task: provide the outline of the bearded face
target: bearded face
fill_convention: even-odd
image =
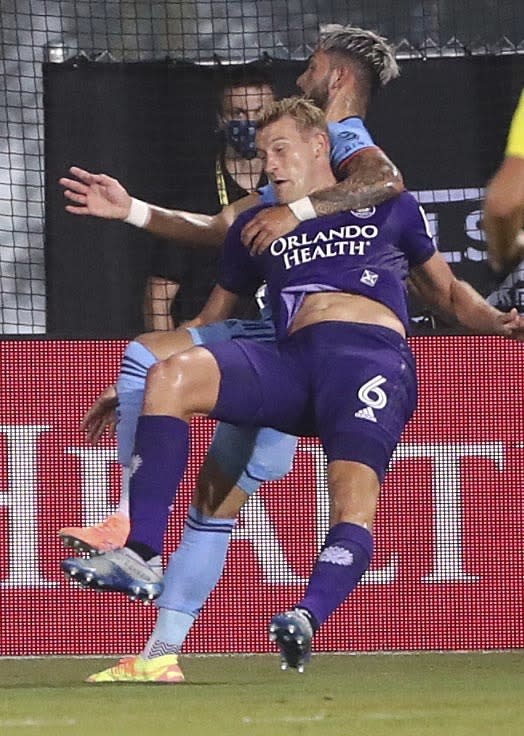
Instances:
[[[311,57],[307,67],[303,74],[297,80],[297,85],[302,91],[305,97],[309,98],[320,108],[325,109],[329,99],[329,82],[331,71],[331,67],[329,58],[327,54],[321,50],[317,50]]]

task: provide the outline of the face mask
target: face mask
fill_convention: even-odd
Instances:
[[[255,158],[257,154],[255,141],[256,127],[252,121],[246,120],[230,120],[226,126],[225,131],[227,143],[231,145],[236,152],[244,158],[249,160]]]

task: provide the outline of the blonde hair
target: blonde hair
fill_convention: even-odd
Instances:
[[[305,131],[317,129],[328,135],[328,130],[324,112],[311,101],[301,97],[295,96],[276,101],[264,107],[257,119],[257,130],[260,130],[275,122],[287,116],[292,118],[296,123],[300,130]]]

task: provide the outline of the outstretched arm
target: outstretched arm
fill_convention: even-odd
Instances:
[[[208,247],[220,247],[229,226],[241,212],[259,203],[260,197],[256,193],[249,195],[226,207],[214,216],[177,210],[170,210],[148,204],[132,198],[119,181],[105,174],[95,174],[78,167],[71,167],[70,172],[74,178],[64,177],[58,181],[64,188],[64,195],[69,202],[66,206],[67,211],[76,215],[90,215],[108,219],[118,219],[141,227],[158,236],[183,242],[188,245]]]
[[[404,190],[403,178],[398,169],[378,147],[371,147],[363,150],[354,155],[340,168],[339,173],[345,178],[334,186],[310,195],[309,199],[312,209],[309,214],[313,216],[322,216],[355,209],[374,206],[398,194]],[[264,251],[273,241],[294,229],[301,222],[288,205],[281,205],[260,211],[242,230],[242,240],[252,254],[258,254]]]
[[[111,438],[115,435],[117,422],[117,416],[116,412],[118,405],[118,400],[115,383],[103,390],[90,407],[82,419],[81,424],[81,428],[85,434],[87,439],[91,444],[96,445],[107,429],[107,436]]]
[[[441,254],[437,252],[422,265],[411,270],[410,277],[417,291],[427,303],[455,319],[461,324],[473,332],[480,334],[498,335],[517,339],[524,340],[524,318],[514,309],[507,313],[503,312],[488,304],[479,293],[474,290],[469,284],[456,278]]]
[[[483,224],[487,237],[489,261],[496,270],[509,269],[524,257],[524,234],[521,230],[524,226],[524,158],[509,155],[503,162],[494,177],[488,185],[483,216]]]
[[[521,95],[513,116],[507,141],[504,160],[487,188],[483,222],[488,240],[488,257],[495,270],[512,269],[524,254],[524,234],[522,230],[524,223],[524,90]]]

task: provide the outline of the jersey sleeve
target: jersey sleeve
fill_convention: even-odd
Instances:
[[[400,245],[407,257],[410,269],[411,268],[421,265],[428,260],[437,250],[434,240],[430,231],[429,224],[425,213],[423,209],[412,195],[404,192],[399,198],[401,210],[400,214],[402,223],[402,229]]]
[[[243,227],[260,207],[255,210],[249,210],[238,217],[228,230],[223,247],[219,273],[218,284],[228,291],[243,296],[253,296],[264,281],[259,271],[255,258],[250,255],[248,250],[242,243],[240,236]]]
[[[265,185],[258,188],[257,190],[261,197],[262,204],[266,206],[272,206],[278,204],[278,202],[273,184],[270,183]]]
[[[506,148],[506,156],[512,156],[524,158],[524,89],[521,93],[520,99],[512,120]]]
[[[331,148],[331,166],[334,173],[338,174],[341,167],[351,156],[365,149],[377,147],[366,128],[361,118],[355,117],[351,117],[337,123],[331,123],[328,127],[330,136]]]

